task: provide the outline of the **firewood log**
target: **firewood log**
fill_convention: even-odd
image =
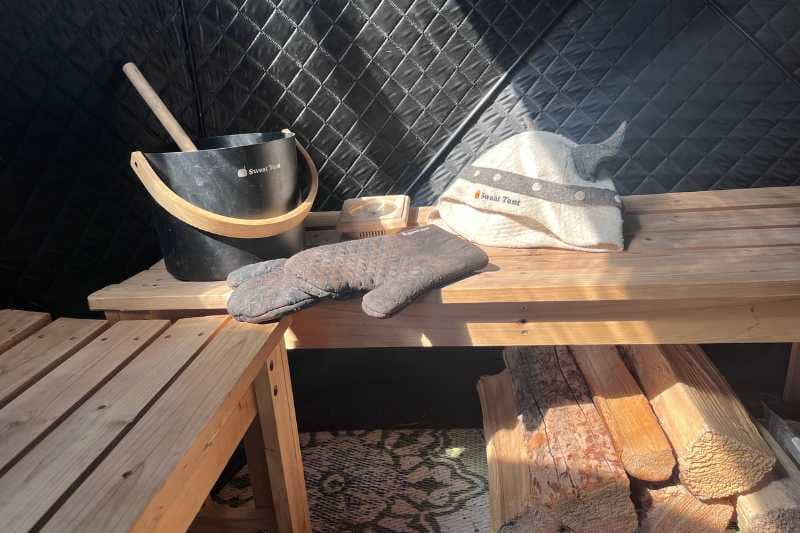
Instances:
[[[649,345],[624,347],[623,351],[634,371],[677,455],[680,482],[694,495],[702,499],[722,498],[743,493],[753,489],[771,469],[775,462],[775,456],[753,424],[748,414],[728,384],[698,345]]]
[[[673,450],[641,389],[625,365],[615,346],[571,346],[570,349],[590,388],[594,403],[605,423],[625,469],[630,476],[647,481],[663,481],[671,478],[675,464]]]
[[[505,533],[534,531],[543,533],[565,531],[597,533],[633,532],[638,524],[630,494],[629,482],[606,429],[590,398],[588,389],[571,355],[565,347],[548,348],[508,348],[503,352],[508,369],[499,375],[480,378],[478,389],[483,409],[489,467],[490,503],[493,530]]]
[[[800,471],[790,458],[772,437],[767,430],[759,426],[760,432],[777,457],[778,461],[774,468],[754,491],[740,496],[736,499],[737,522],[742,533],[779,533],[800,531]]]
[[[638,481],[632,481],[633,496],[643,514],[641,524],[638,533],[720,533],[725,531],[733,516],[734,507],[729,499],[701,501],[679,484],[657,484]]]

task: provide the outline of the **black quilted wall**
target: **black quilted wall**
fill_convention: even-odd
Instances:
[[[131,275],[160,257],[150,219],[149,200],[127,166],[131,149],[162,144],[165,138],[119,70],[125,60],[136,60],[189,131],[197,132],[198,121],[180,5],[177,0],[33,0],[22,2],[13,0],[0,2],[0,180],[2,187],[0,198],[0,307],[21,307],[71,315],[87,314],[86,295],[95,289]]]
[[[409,192],[417,204],[432,203],[457,172],[485,148],[527,127],[556,131],[581,142],[603,139],[622,119],[629,122],[624,156],[612,168],[619,188],[627,194],[797,184],[800,161],[800,6],[793,0],[135,0],[0,0],[0,175],[4,192],[0,197],[0,270],[3,305],[46,309],[59,314],[84,314],[86,294],[146,267],[160,255],[149,222],[148,199],[128,169],[128,152],[161,144],[165,137],[118,70],[125,60],[135,60],[193,136],[291,127],[307,145],[320,168],[322,184],[317,209],[336,209],[346,197]]]
[[[617,160],[613,169],[617,187],[625,194],[791,185],[800,183],[800,69],[800,7],[796,2],[767,0],[703,2],[692,0],[620,0],[601,2],[579,0],[523,61],[508,84],[447,153],[442,164],[410,189],[415,198],[427,201],[437,197],[457,172],[483,150],[512,135],[532,127],[557,132],[581,142],[596,142],[608,136],[624,120],[629,122],[624,147],[626,156]]]

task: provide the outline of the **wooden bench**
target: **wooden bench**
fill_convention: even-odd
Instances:
[[[282,339],[289,321],[266,325],[243,325],[221,315],[182,319],[172,324],[166,320],[105,321],[61,318],[51,322],[46,314],[0,309],[0,531],[104,532],[129,531],[183,532],[190,526],[235,448],[244,437],[261,527],[276,526],[281,531],[311,531],[285,346]]]
[[[365,317],[358,300],[326,302],[296,315],[286,337],[287,348],[470,346],[757,342],[800,342],[800,197],[800,187],[769,188],[624,197],[626,251],[615,255],[551,250],[488,249],[492,262],[482,273],[430,293],[389,321]],[[114,318],[192,316],[223,311],[230,291],[224,282],[180,282],[168,275],[162,262],[120,283],[102,289],[89,296],[89,306]],[[306,225],[308,245],[335,242],[342,237],[333,229],[339,212],[311,213]],[[800,350],[795,345],[786,388],[786,399],[800,401]],[[428,208],[412,209],[410,220],[413,226],[426,222]]]

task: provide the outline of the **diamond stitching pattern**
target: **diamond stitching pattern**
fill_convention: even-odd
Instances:
[[[37,308],[59,314],[85,314],[87,293],[131,275],[155,261],[160,253],[150,225],[150,201],[127,167],[131,149],[157,146],[166,140],[162,130],[148,113],[119,70],[124,60],[135,60],[189,131],[198,132],[194,93],[182,38],[180,9],[177,1],[136,0],[131,2],[112,0],[94,3],[78,0],[36,0],[6,3],[0,22],[0,101],[5,102],[0,115],[4,124],[0,146],[0,174],[5,190],[0,220],[5,230],[0,240],[0,273],[3,279],[1,306]]]
[[[555,17],[557,1],[538,1],[532,9],[506,2],[474,5],[468,2],[449,1],[438,7],[429,0],[368,2],[305,3],[292,1],[249,0],[241,5],[231,0],[206,0],[190,7],[190,38],[197,57],[204,116],[210,133],[291,127],[302,140],[315,147],[314,156],[321,171],[321,192],[317,207],[333,210],[348,196],[383,193],[402,187],[419,171],[504,69],[497,58],[516,58],[519,42],[535,38],[545,17]],[[255,82],[249,66],[263,74]],[[238,99],[239,105],[230,106],[231,95]]]
[[[427,181],[409,191],[418,203],[430,203],[441,193],[453,177],[480,152],[503,139],[532,127],[559,132],[580,142],[596,142],[610,133],[622,119],[630,121],[625,144],[627,159],[608,166],[623,194],[800,184],[794,168],[800,164],[799,124],[800,89],[731,25],[704,5],[686,3],[680,11],[688,15],[677,24],[674,2],[630,2],[620,11],[618,2],[605,1],[593,8],[586,1],[574,6],[514,75],[511,83],[483,113]],[[646,9],[651,13],[645,18],[630,15]],[[571,50],[585,50],[574,55]]]
[[[723,9],[734,18],[740,24],[768,50],[791,72],[800,78],[800,6],[795,2],[778,2],[767,0],[717,0]]]

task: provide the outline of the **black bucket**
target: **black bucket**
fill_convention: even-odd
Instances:
[[[300,172],[294,135],[288,131],[220,136],[197,141],[198,152],[144,153],[147,164],[134,153],[132,166],[156,201],[154,220],[167,270],[178,279],[186,281],[208,281],[225,279],[229,272],[244,265],[265,260],[291,256],[303,249],[303,215],[281,223],[279,234],[268,229],[272,221],[285,219],[298,211],[301,201],[300,174],[314,175],[313,188],[316,194],[316,170],[305,152],[307,172]],[[244,235],[238,230],[217,229],[215,219],[223,219],[245,228]],[[216,218],[208,222],[195,222],[193,212]],[[181,199],[176,199],[168,190],[156,191],[163,187],[158,177]],[[141,169],[145,167],[156,172],[146,180]],[[313,198],[305,198],[309,208]]]

